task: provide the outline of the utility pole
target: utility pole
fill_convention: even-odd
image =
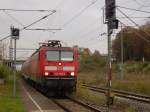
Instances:
[[[4,43],[0,42],[0,59],[3,64],[3,44]]]
[[[0,61],[2,61],[2,52],[1,45],[2,47],[2,42],[0,42]]]
[[[16,39],[14,39],[14,91],[13,94],[15,98],[16,95]]]
[[[9,52],[9,57],[10,63],[10,67],[12,67],[13,61],[13,45],[12,36],[10,39]],[[11,28],[12,30],[12,27]]]
[[[113,91],[111,91],[112,83],[112,52],[111,37],[112,32],[113,34],[113,29],[117,29],[118,27],[118,20],[116,18],[116,1],[114,0],[105,0],[106,7],[105,8],[105,23],[107,24],[108,40],[108,80],[107,84],[108,90],[106,94],[106,99],[107,99],[106,103],[108,108],[107,112],[110,112],[110,106],[113,105],[114,96],[113,96],[111,92]]]
[[[21,31],[17,28],[11,27],[11,38],[14,39],[14,61],[13,65],[14,71],[14,83],[13,92],[13,96],[16,97],[16,40],[19,39],[19,31]]]
[[[2,44],[2,63],[5,59],[5,50],[4,52],[5,48],[5,44]]]
[[[111,98],[110,100],[111,96],[111,92],[112,80],[112,58],[111,45],[111,36],[112,32],[110,28],[109,29],[109,24],[107,24],[108,26],[108,32],[107,30],[108,34],[108,80],[107,84],[108,90],[107,96],[107,100],[108,112],[109,112],[109,110],[111,103],[110,104],[111,100],[110,102]]]
[[[120,69],[121,75],[120,73],[121,77],[121,79],[122,81],[124,77],[123,70],[123,57],[124,59],[123,54],[124,54],[123,51],[124,53],[123,44],[123,27],[122,23],[120,23],[121,25],[121,60]]]

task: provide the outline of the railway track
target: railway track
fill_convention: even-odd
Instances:
[[[29,85],[24,81],[20,82],[22,89],[25,98],[24,101],[27,101],[26,105],[29,111],[37,110],[39,112],[49,111],[55,109],[53,110],[57,110],[61,112],[102,112],[101,110],[94,107],[82,101],[80,101],[74,98],[69,96],[64,97],[60,97],[54,98],[56,97],[50,97],[47,95],[45,95],[45,94],[38,91],[31,86]]]
[[[124,90],[111,89],[111,90],[114,94],[115,96],[128,99],[139,101],[145,103],[150,103],[150,96],[145,95],[137,94],[131,92],[123,91]],[[86,84],[82,85],[82,86],[87,88],[93,91],[100,92],[100,93],[104,93],[105,94],[108,90],[108,88],[97,87],[93,86],[85,85]]]
[[[60,107],[66,112],[75,112],[80,111],[85,112],[83,111],[88,112],[103,112],[101,110],[90,105],[82,101],[81,101],[69,96],[67,96],[67,99],[53,99],[52,101]]]

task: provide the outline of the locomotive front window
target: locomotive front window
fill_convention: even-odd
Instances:
[[[73,61],[73,52],[71,51],[47,51],[46,54],[46,60],[49,61]]]
[[[46,54],[46,59],[49,61],[59,61],[60,57],[59,55],[59,51],[47,51]]]
[[[71,51],[61,51],[61,61],[73,61],[73,52]]]

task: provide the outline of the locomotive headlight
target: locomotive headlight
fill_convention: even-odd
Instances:
[[[73,76],[76,74],[73,72],[72,71],[70,75]]]
[[[49,73],[47,72],[45,72],[45,76],[48,76]]]

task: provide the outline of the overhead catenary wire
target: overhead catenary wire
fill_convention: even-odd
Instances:
[[[129,10],[133,10],[134,11],[146,13],[150,13],[149,11],[140,10],[138,9],[130,8],[122,6],[115,6],[117,7]]]
[[[65,27],[73,21],[78,17],[84,12],[91,6],[95,4],[98,0],[96,0],[86,6],[85,8],[81,9],[81,11],[80,11],[74,16],[62,25],[61,29]],[[54,31],[56,32],[53,32],[54,35],[57,31]]]
[[[116,9],[121,13],[129,20],[137,26],[140,27],[138,24],[127,15],[122,11],[118,8]],[[149,36],[150,36],[150,34],[147,34],[147,32],[143,31]]]
[[[84,41],[84,43],[93,39],[92,38],[88,39],[87,38],[83,38],[83,37],[86,37],[85,35],[92,33],[94,31],[99,29],[101,29],[100,27],[96,27],[96,28],[92,29],[92,31],[88,31],[87,33],[82,34],[81,36],[79,36],[74,39],[77,39],[75,41],[78,40],[80,38],[80,43],[81,41]],[[91,27],[91,25],[94,26],[93,23],[92,24],[88,25],[88,27]],[[81,31],[78,33],[77,34],[81,34],[83,31]],[[99,36],[92,36],[95,37],[97,39]],[[86,28],[84,28],[84,31],[86,29],[87,32],[87,25]],[[85,39],[87,40],[85,41]],[[95,22],[94,22],[95,23]],[[97,23],[97,22],[96,23]],[[82,37],[82,38],[81,38]]]
[[[94,1],[86,6],[86,7],[82,9],[74,16],[65,23],[62,25],[61,29],[62,29],[68,25],[78,17],[83,13],[90,7],[95,4],[95,3],[99,1],[100,0],[96,0]],[[55,34],[57,32],[56,30]]]
[[[21,11],[25,12],[23,11],[27,12],[25,11],[30,12],[52,12],[56,10],[44,10],[42,9],[38,10],[34,10],[22,9],[0,9],[0,11]]]
[[[96,0],[92,2],[85,7],[76,14],[70,19],[61,26],[61,30],[62,29],[68,25],[78,17],[90,7],[95,4],[95,3],[99,1],[100,0]],[[57,33],[57,32],[58,31],[54,32]]]
[[[34,48],[16,48],[16,50],[26,50],[24,51],[28,50],[33,51],[38,49]]]
[[[136,9],[140,10],[144,8],[145,7],[141,6]],[[131,12],[130,16],[135,14],[136,11],[132,11],[132,14]]]
[[[56,10],[54,10],[54,11],[39,19],[30,24],[26,26],[19,30],[22,31],[31,26],[39,22],[44,19],[45,19],[56,12]],[[0,40],[1,41],[2,41],[10,37],[12,35],[7,35],[9,36],[4,37],[1,39]]]
[[[95,4],[98,0],[96,0],[92,2],[80,11],[78,12],[80,13],[78,13],[74,16],[68,21],[65,23],[64,23],[62,27],[64,27],[71,23],[72,21],[78,17],[91,6]]]
[[[49,14],[48,14],[45,16],[30,24],[22,28],[21,30],[23,30],[35,24],[44,19],[45,19],[57,11],[55,10],[53,11]]]
[[[150,43],[150,41],[145,38],[140,34],[136,32],[134,32],[135,34],[143,40],[149,43]],[[119,22],[125,26],[126,27],[127,27],[125,23],[123,23],[120,19]]]
[[[145,31],[140,29],[140,26],[133,20],[129,17],[127,16],[129,15],[127,15],[122,11],[118,8],[116,9],[121,13],[126,17],[127,17],[127,19],[131,21],[133,23],[138,27],[139,27],[139,29],[145,33],[146,35],[150,37],[150,34],[149,33]],[[147,38],[142,37],[142,39],[149,43],[150,43],[150,40],[146,39]]]
[[[5,11],[7,10],[3,10],[4,13],[16,22],[23,27],[25,26],[17,19],[11,15],[7,12]]]
[[[146,17],[131,17],[129,18],[141,19],[146,18],[150,18],[150,16]],[[122,19],[126,19],[126,17],[116,17]]]
[[[135,3],[141,6],[148,7],[150,7],[150,3],[147,5],[146,6],[144,1],[144,4],[141,3],[136,0],[133,0]],[[147,1],[148,1],[149,0],[147,0]]]
[[[45,31],[56,30],[63,30],[59,28],[60,29],[53,29],[55,28],[51,29],[53,28],[44,29],[40,28],[35,28],[37,29],[25,29],[28,30],[41,30]]]
[[[20,60],[21,59],[25,60],[26,59],[30,57],[18,57],[16,58]]]
[[[89,31],[88,32],[83,34],[76,38],[77,39],[81,38],[80,39],[80,41],[84,41],[88,39],[87,38],[85,40],[85,37],[87,37],[88,34],[88,37],[91,33],[92,35],[92,32],[97,31],[99,32],[99,28],[100,30],[101,26],[95,28],[94,28]]]
[[[2,41],[10,37],[12,35],[7,35],[9,36],[6,36],[1,39],[0,40],[1,41]]]

